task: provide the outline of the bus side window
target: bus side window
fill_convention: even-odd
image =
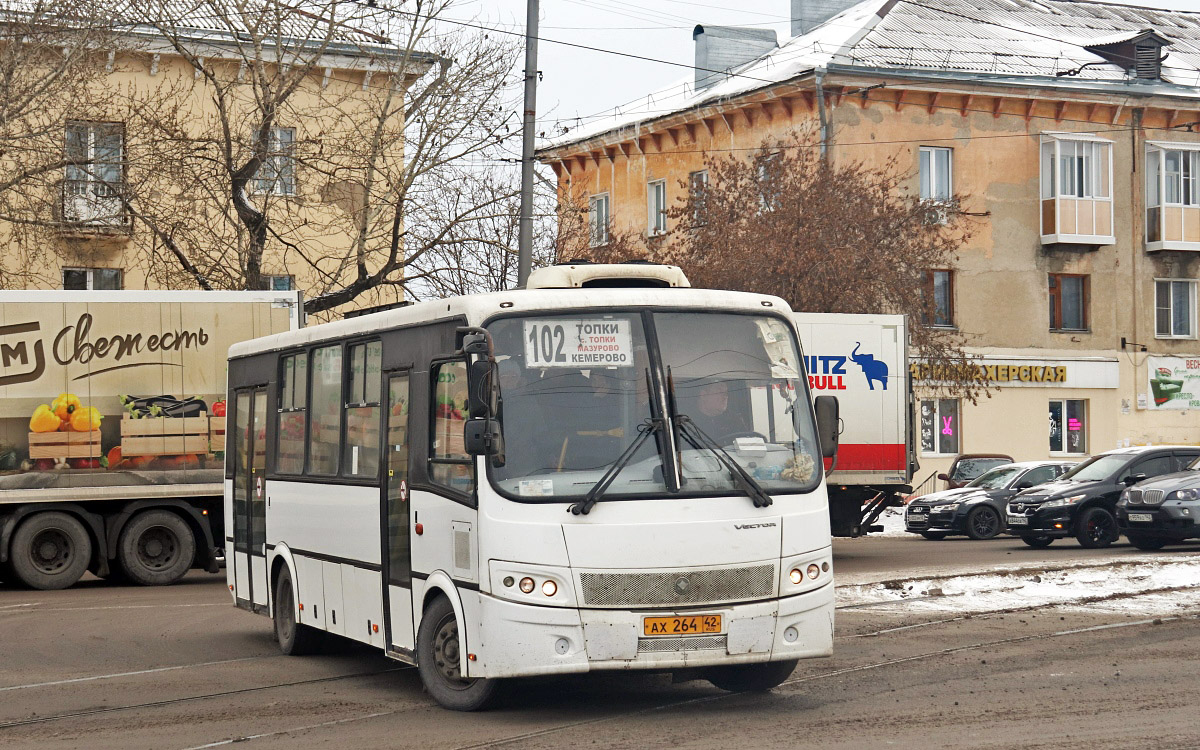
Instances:
[[[433,369],[433,378],[436,385],[432,411],[432,428],[430,446],[430,478],[435,482],[469,494],[474,487],[471,457],[465,452],[464,431],[467,409],[467,370],[465,361],[454,361],[436,365]]]
[[[346,410],[346,435],[342,465],[344,475],[353,477],[377,478],[379,471],[379,448],[381,368],[381,344],[378,340],[350,346],[348,352],[349,360]]]
[[[331,475],[337,473],[338,466],[342,404],[341,388],[342,384],[342,350],[340,345],[312,350],[310,367],[311,385],[311,402],[309,406],[309,437],[308,474]]]
[[[282,357],[282,369],[280,381],[276,436],[275,472],[285,474],[301,474],[304,468],[306,417],[307,371],[307,353]]]

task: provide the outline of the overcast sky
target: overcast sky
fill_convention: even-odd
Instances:
[[[540,0],[539,66],[544,76],[538,91],[539,129],[551,136],[555,122],[610,112],[614,106],[646,102],[647,95],[669,88],[694,72],[685,67],[591,51],[552,42],[559,41],[622,52],[690,66],[695,59],[691,33],[696,24],[765,26],[775,29],[781,42],[790,36],[789,25],[790,0],[603,0]],[[523,33],[526,14],[526,0],[461,0],[452,13],[455,19],[476,21]],[[1200,0],[1157,0],[1127,4],[1200,11]]]

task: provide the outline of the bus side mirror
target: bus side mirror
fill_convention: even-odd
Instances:
[[[470,363],[468,370],[468,410],[471,418],[491,418],[496,416],[496,389],[497,380],[496,373],[497,369],[494,362],[484,359],[479,359]]]
[[[465,422],[464,431],[464,443],[466,452],[471,455],[498,456],[503,453],[503,440],[499,420],[488,418],[471,418]]]
[[[822,457],[829,458],[836,456],[839,437],[838,429],[839,425],[839,404],[837,398],[832,396],[818,396],[814,403]]]

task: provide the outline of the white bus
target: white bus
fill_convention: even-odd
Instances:
[[[820,398],[814,415],[789,308],[781,299],[756,294],[692,290],[678,268],[625,264],[558,266],[535,273],[528,289],[426,302],[241,343],[230,348],[229,378],[232,442],[226,468],[227,580],[237,606],[271,616],[282,651],[300,655],[330,632],[375,646],[391,657],[418,666],[426,690],[447,709],[476,710],[490,702],[501,678],[620,669],[667,671],[732,690],[770,689],[788,677],[798,659],[831,655],[834,589],[823,459],[836,451],[837,401]]]

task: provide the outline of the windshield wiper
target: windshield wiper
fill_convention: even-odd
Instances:
[[[697,449],[706,449],[713,453],[724,466],[729,470],[731,477],[751,499],[756,507],[766,507],[773,504],[773,499],[759,483],[734,460],[732,456],[696,425],[688,415],[676,414],[675,421],[680,428],[684,438]]]
[[[638,435],[625,450],[612,464],[605,473],[588,492],[583,500],[575,503],[568,507],[568,511],[575,515],[587,515],[616,478],[620,471],[629,464],[640,447],[654,434],[663,428],[663,421],[659,419],[647,419],[644,423],[638,426]]]

